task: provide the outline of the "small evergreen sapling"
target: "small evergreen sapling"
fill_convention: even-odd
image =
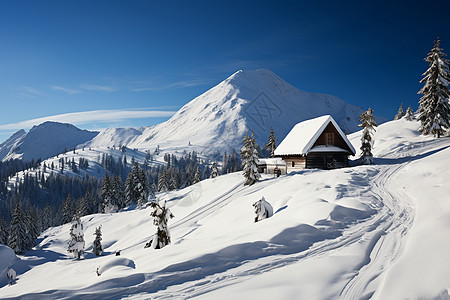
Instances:
[[[94,232],[95,238],[95,239],[93,243],[93,253],[97,256],[101,256],[103,252],[101,241],[102,239],[101,226],[99,226],[99,227],[95,229],[95,234]]]
[[[399,108],[397,113],[394,118],[394,120],[398,120],[402,118],[405,114],[403,107],[403,102],[402,102]]]
[[[274,135],[273,129],[271,126],[271,132],[268,141],[268,143],[263,147],[268,150],[270,154],[270,157],[272,157],[274,156],[274,152],[276,148],[276,139]]]
[[[411,107],[412,106],[409,106],[406,111],[405,115],[405,119],[409,121],[410,121],[414,120],[415,116],[414,118],[414,113]]]
[[[357,126],[364,128],[363,129],[361,140],[361,145],[360,149],[362,150],[361,156],[359,160],[359,164],[373,164],[373,155],[371,151],[373,146],[373,131],[375,131],[376,123],[373,115],[373,111],[369,106],[369,109],[360,116],[360,122],[362,123]]]
[[[69,242],[68,248],[68,252],[73,253],[75,259],[80,259],[84,252],[85,243],[84,238],[83,224],[82,224],[79,216],[75,214],[74,219],[74,221],[71,227],[70,231],[70,235],[71,239]]]
[[[273,215],[273,209],[271,205],[266,201],[264,197],[261,197],[263,198],[259,200],[254,203],[253,206],[254,207],[256,216],[255,217],[254,222],[257,222],[270,217]]]
[[[154,209],[150,216],[154,217],[153,222],[154,225],[157,226],[157,231],[152,240],[148,243],[147,243],[145,247],[151,247],[154,249],[161,249],[167,245],[171,242],[170,238],[170,234],[168,228],[168,221],[172,218],[174,218],[174,216],[168,208],[167,209],[165,201],[162,207],[157,202],[153,202],[149,205]]]
[[[217,167],[217,164],[214,162],[211,168],[211,171],[210,178],[214,178],[218,176],[219,176],[219,171]]]

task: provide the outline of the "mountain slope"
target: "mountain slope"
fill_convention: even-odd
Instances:
[[[140,128],[142,134],[134,133],[134,138],[120,141],[116,138],[116,142],[131,148],[146,149],[153,149],[158,145],[166,149],[186,148],[188,142],[200,152],[210,153],[216,150],[221,151],[241,148],[242,139],[246,132],[253,130],[259,145],[265,145],[272,126],[279,141],[283,139],[294,125],[301,121],[330,113],[345,132],[352,132],[358,130],[359,115],[364,111],[359,107],[349,104],[334,96],[321,94],[308,93],[297,89],[270,71],[264,69],[249,71],[239,71],[198,97],[186,104],[173,116],[167,121],[152,127]],[[104,131],[86,145],[93,146],[104,146],[104,140],[113,140],[115,132]]]
[[[44,159],[54,156],[60,153],[65,149],[69,150],[74,148],[78,145],[90,140],[94,138],[99,133],[80,129],[70,124],[54,122],[45,122],[39,125],[33,127],[26,133],[22,130],[16,133],[6,141],[0,145],[0,160],[4,161],[10,159],[22,159],[26,161],[39,158]]]
[[[160,250],[144,249],[144,245],[156,230],[150,216],[151,209],[128,210],[113,214],[92,215],[81,218],[85,227],[86,257],[79,261],[73,260],[66,251],[70,224],[52,228],[42,234],[40,244],[28,254],[29,271],[19,272],[16,285],[0,287],[0,298],[18,297],[57,299],[123,298],[132,299],[165,299],[197,297],[207,299],[249,298],[304,299],[444,299],[449,295],[450,277],[449,266],[450,206],[447,199],[450,193],[449,176],[450,138],[423,137],[418,132],[419,124],[402,119],[378,126],[375,136],[376,165],[330,170],[307,170],[275,178],[267,176],[253,186],[244,187],[241,173],[234,173],[203,181],[185,189],[157,195],[160,200],[166,201],[175,217],[168,223],[172,236],[172,244]],[[254,224],[252,204],[263,196],[273,206],[275,214],[270,218]],[[101,225],[105,256],[97,257],[91,253],[94,229]],[[350,136],[350,141],[358,149],[360,135],[359,131]],[[113,253],[120,249],[122,254],[118,257]],[[95,275],[98,267],[102,275]]]

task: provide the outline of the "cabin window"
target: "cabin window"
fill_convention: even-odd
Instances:
[[[334,144],[334,134],[332,133],[326,133],[326,146],[333,146]]]
[[[292,161],[292,167],[295,167],[295,163],[296,162]]]

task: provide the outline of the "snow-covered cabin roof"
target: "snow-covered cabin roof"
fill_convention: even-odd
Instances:
[[[281,166],[285,166],[286,164],[286,162],[280,158],[273,157],[275,158],[260,158],[258,164],[261,165],[270,165]]]
[[[347,138],[333,118],[329,115],[323,116],[301,122],[295,125],[276,149],[274,153],[276,155],[304,155],[308,154],[315,143],[330,122],[331,122],[339,134],[352,152],[355,154],[356,152],[353,146]]]

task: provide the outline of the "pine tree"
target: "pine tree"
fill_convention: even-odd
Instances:
[[[88,214],[88,202],[87,198],[83,196],[84,197],[79,198],[78,201],[76,212],[80,217]]]
[[[101,226],[99,226],[99,227],[95,229],[95,234],[94,232],[95,238],[95,239],[93,243],[93,253],[97,256],[101,256],[103,252],[101,241],[102,239]]]
[[[122,187],[121,181],[119,176],[115,176],[113,179],[112,184],[112,201],[113,205],[117,206],[118,209],[121,209],[125,207],[125,195],[123,190]]]
[[[263,147],[268,150],[270,154],[270,157],[272,157],[274,156],[274,152],[276,148],[276,139],[274,135],[273,129],[271,126],[271,132],[268,141],[268,143]]]
[[[75,259],[80,259],[83,254],[85,245],[84,237],[83,224],[82,224],[79,216],[75,214],[73,221],[73,223],[70,230],[70,236],[71,238],[68,245],[68,252],[73,253]]]
[[[199,167],[197,164],[196,168],[192,182],[192,184],[193,184],[197,183],[201,181],[200,170],[199,172]]]
[[[125,201],[126,205],[131,205],[131,204],[136,202],[137,200],[137,198],[134,193],[134,184],[133,175],[131,171],[127,176],[127,178],[125,182]]]
[[[167,173],[165,168],[164,168],[161,174],[158,179],[158,191],[161,192],[167,192],[169,188],[168,177]]]
[[[158,202],[153,202],[149,205],[154,209],[150,216],[154,217],[153,223],[157,228],[157,233],[153,237],[153,238],[146,246],[146,247],[150,246],[154,249],[161,249],[167,245],[171,242],[170,238],[170,234],[168,228],[168,221],[175,216],[170,212],[169,208],[166,208],[166,203],[161,207]]]
[[[23,253],[24,249],[25,250],[27,238],[26,232],[27,230],[24,216],[20,207],[19,197],[16,194],[16,206],[13,213],[11,222],[10,227],[8,239],[8,246],[17,254]]]
[[[408,107],[405,114],[405,119],[409,121],[410,121],[414,120],[415,116],[414,118],[414,113],[411,107],[412,106],[408,106]]]
[[[53,224],[53,215],[52,210],[48,202],[47,203],[44,209],[42,217],[42,229],[43,231],[52,226]]]
[[[244,145],[241,150],[241,154],[243,170],[243,174],[246,179],[245,185],[253,185],[260,177],[257,166],[258,160],[260,156],[256,146],[256,142],[252,131],[252,136],[250,137],[246,134],[243,139]]]
[[[373,155],[371,152],[373,145],[373,131],[375,131],[376,123],[373,115],[373,111],[369,106],[369,109],[360,116],[360,122],[362,123],[357,126],[364,128],[363,129],[361,140],[361,145],[360,149],[362,150],[361,156],[359,160],[359,164],[373,164]]]
[[[420,131],[424,136],[432,133],[439,138],[443,134],[445,130],[450,128],[450,106],[449,102],[450,94],[447,85],[450,81],[450,74],[449,62],[445,57],[446,55],[440,47],[439,36],[434,43],[434,46],[424,60],[429,63],[429,69],[423,74],[424,78],[420,82],[420,83],[424,82],[424,85],[418,93],[424,95],[419,99],[418,119],[421,123]]]
[[[211,168],[211,171],[210,178],[214,178],[218,176],[219,176],[219,170],[218,170],[216,162],[214,162]]]
[[[3,218],[0,218],[0,244],[2,244],[6,245],[7,243],[8,234],[8,230],[6,226],[6,224]]]
[[[394,120],[398,120],[402,118],[405,114],[403,107],[403,102],[402,102],[399,108],[397,113],[394,118]]]
[[[30,249],[35,245],[35,241],[36,239],[39,235],[39,231],[37,221],[38,223],[37,217],[34,216],[29,207],[27,211],[25,214],[26,236],[25,243],[25,249]]]
[[[73,216],[71,205],[71,198],[70,193],[69,193],[67,198],[62,207],[61,224],[65,224],[71,221]]]
[[[147,179],[144,170],[139,170],[139,168],[138,167],[136,181],[137,183],[135,187],[136,193],[138,197],[137,202],[137,207],[140,208],[144,207],[144,206],[147,201],[147,191],[148,191],[146,183]]]
[[[113,197],[112,192],[112,188],[111,184],[110,179],[107,173],[105,173],[101,194],[103,201],[103,212],[106,213],[113,213],[117,212],[118,208],[116,205],[114,205],[112,197]]]

